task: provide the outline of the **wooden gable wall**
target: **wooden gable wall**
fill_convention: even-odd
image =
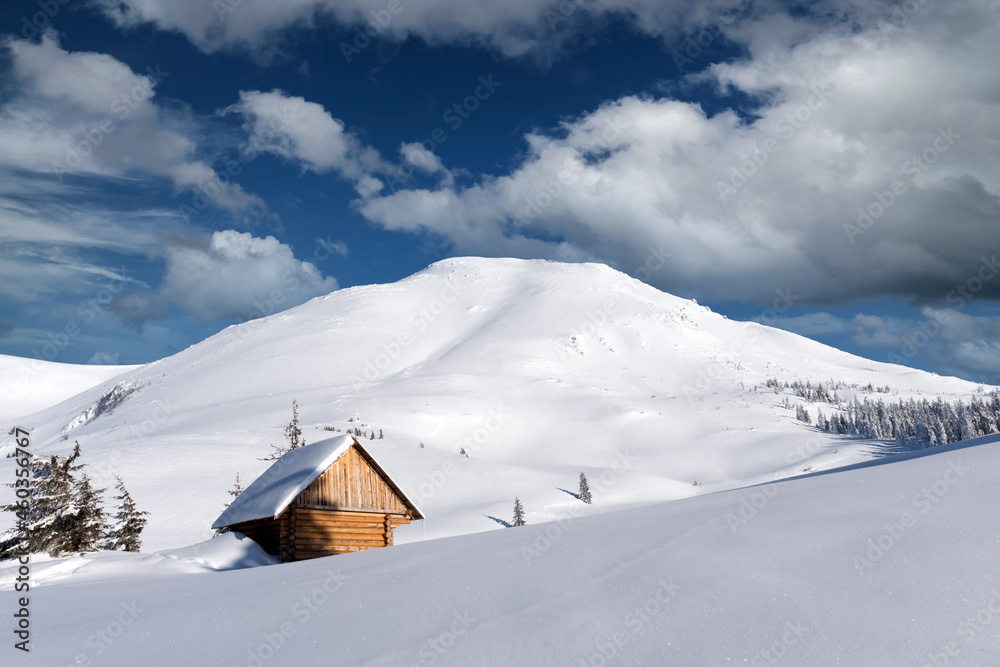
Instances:
[[[324,472],[295,499],[297,505],[320,506],[343,509],[370,510],[393,514],[407,514],[411,513],[402,499],[392,487],[387,483],[356,446],[351,446],[338,461]]]

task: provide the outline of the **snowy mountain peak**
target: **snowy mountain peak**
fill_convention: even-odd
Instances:
[[[151,512],[148,534],[150,548],[179,547],[204,539],[238,473],[247,483],[263,472],[269,444],[281,442],[296,398],[307,442],[321,440],[332,430],[356,433],[397,475],[402,488],[425,511],[427,521],[400,529],[399,541],[493,529],[508,518],[515,495],[523,501],[530,522],[561,517],[578,503],[570,493],[581,471],[598,481],[589,513],[765,481],[869,458],[865,443],[822,433],[795,418],[821,407],[774,393],[764,385],[770,379],[889,386],[893,397],[967,397],[977,389],[970,383],[858,358],[784,331],[726,319],[693,302],[666,294],[603,265],[505,259],[459,258],[439,262],[397,283],[346,288],[271,316],[235,325],[173,356],[130,371],[25,419],[39,451],[64,454],[76,439],[102,476],[121,472],[135,498]],[[164,473],[177,479],[169,498],[158,493]],[[843,389],[845,401],[861,390]]]

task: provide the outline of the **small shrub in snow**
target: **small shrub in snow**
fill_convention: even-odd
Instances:
[[[241,484],[239,474],[237,472],[234,487],[227,492],[235,500],[244,490]],[[216,536],[229,532],[229,526],[217,529],[215,533]],[[232,503],[231,501],[224,504],[224,508],[228,508]]]
[[[289,444],[288,447],[281,447],[271,444],[273,451],[270,455],[258,460],[268,461],[277,460],[285,453],[292,450],[306,445],[306,442],[302,435],[302,431],[299,426],[298,409],[297,401],[293,399],[292,406],[292,419],[285,429],[285,437]]]
[[[526,525],[524,513],[524,509],[518,498],[516,496],[515,501],[514,512],[512,526],[522,526]]]
[[[579,489],[579,497],[581,501],[588,504],[592,504],[592,499],[589,485],[584,473],[580,472]]]
[[[234,500],[243,492],[243,488],[240,479],[239,474],[237,472],[234,487],[227,493],[232,496]],[[231,505],[232,501],[228,502],[223,506],[227,508]]]

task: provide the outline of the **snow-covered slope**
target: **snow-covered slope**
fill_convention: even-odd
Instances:
[[[968,382],[861,359],[787,332],[728,320],[692,302],[663,293],[602,265],[463,258],[440,262],[398,283],[345,289],[267,318],[235,326],[172,357],[143,366],[25,419],[37,451],[66,453],[77,439],[99,485],[113,486],[112,470],[121,474],[140,507],[151,512],[143,547],[152,550],[187,546],[207,538],[238,472],[245,486],[265,469],[269,443],[279,444],[296,398],[308,442],[335,435],[321,428],[358,428],[385,439],[366,440],[366,446],[428,517],[398,530],[396,543],[497,529],[510,517],[515,495],[522,499],[531,523],[568,516],[582,505],[573,495],[581,471],[589,477],[595,501],[583,513],[596,513],[757,483],[868,459],[879,447],[851,438],[821,434],[799,422],[762,383],[769,378],[890,385],[899,396],[968,397],[978,388]],[[14,459],[0,459],[0,478],[9,480]],[[10,490],[0,487],[0,502],[8,500]]]
[[[345,665],[358,666],[438,665],[474,666],[521,665],[595,666],[602,665],[1000,665],[1000,595],[994,576],[1000,563],[1000,515],[991,509],[1000,504],[1000,443],[996,436],[928,450],[924,456],[596,516],[407,545],[298,563],[222,572],[195,572],[188,566],[151,574],[147,556],[117,555],[117,577],[87,572],[108,563],[89,558],[60,585],[42,585],[31,593],[36,635],[30,657],[8,648],[5,665]],[[0,590],[0,608],[16,610],[15,593]],[[12,572],[0,570],[8,590]]]
[[[0,355],[0,423],[12,423],[17,418],[50,407],[127,371],[134,370],[136,366],[80,365],[57,363],[4,355]]]

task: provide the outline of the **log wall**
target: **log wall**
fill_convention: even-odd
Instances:
[[[283,561],[290,562],[393,545],[393,528],[409,523],[410,519],[406,515],[375,512],[342,511],[313,506],[293,504],[278,519],[252,522],[234,525],[231,529],[250,537],[269,553],[276,555]]]

